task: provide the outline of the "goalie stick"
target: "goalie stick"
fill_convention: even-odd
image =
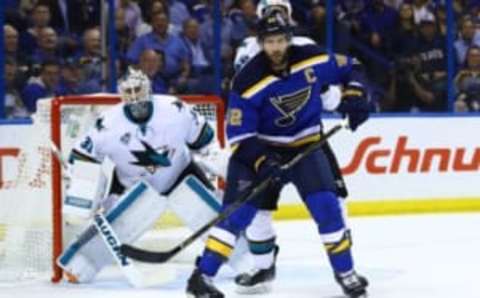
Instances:
[[[266,189],[273,179],[272,177],[269,177],[260,183],[252,190],[243,194],[221,213],[190,236],[170,250],[161,252],[149,251],[126,244],[121,245],[121,253],[135,260],[150,263],[164,263],[183,250],[200,237],[208,230],[228,217],[245,203]],[[336,125],[325,133],[319,142],[314,143],[310,145],[303,151],[299,153],[288,162],[280,167],[284,170],[290,169],[305,157],[322,146],[335,134],[343,128],[348,126],[348,122],[343,122]]]

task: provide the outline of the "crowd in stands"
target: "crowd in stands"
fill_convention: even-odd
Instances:
[[[447,111],[447,72],[446,13],[445,0],[336,0],[335,4],[334,41],[336,52],[355,56],[364,64],[371,80],[370,89],[379,111],[396,112],[429,111]],[[3,27],[5,58],[6,112],[8,118],[25,117],[35,112],[37,99],[56,95],[88,94],[103,91],[108,78],[102,75],[102,66],[110,58],[101,53],[100,0],[4,0],[6,7],[6,20]],[[188,94],[207,94],[216,91],[213,72],[214,42],[212,11],[213,0],[116,0],[115,22],[118,77],[122,75],[130,65],[140,68],[151,78],[153,91],[157,93]],[[456,60],[455,90],[456,94],[455,111],[480,111],[480,0],[453,0],[456,25],[454,49]],[[221,23],[222,35],[221,53],[224,91],[228,88],[229,79],[233,76],[233,59],[236,49],[245,37],[255,34],[257,0],[221,0],[222,19]],[[295,34],[309,36],[320,45],[326,44],[326,0],[294,0],[293,5],[293,17],[296,23]]]

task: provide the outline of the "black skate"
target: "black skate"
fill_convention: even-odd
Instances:
[[[276,245],[274,249],[274,262],[269,268],[265,269],[255,269],[249,273],[244,273],[239,275],[235,278],[235,282],[237,286],[236,292],[240,294],[258,294],[270,292],[272,287],[272,283],[275,278],[276,272],[276,259],[280,248]]]
[[[367,297],[366,287],[368,286],[368,282],[366,278],[357,274],[354,270],[352,273],[345,276],[342,276],[335,274],[335,279],[342,289],[345,294],[350,298],[363,298]]]
[[[187,298],[224,298],[223,293],[216,289],[209,277],[204,275],[196,268],[188,280],[187,291]]]

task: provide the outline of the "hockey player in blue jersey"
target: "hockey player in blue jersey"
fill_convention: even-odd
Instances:
[[[351,250],[351,244],[336,194],[333,173],[323,151],[319,149],[308,155],[290,170],[282,171],[279,166],[297,155],[307,145],[320,140],[322,103],[319,99],[320,92],[326,85],[340,83],[348,87],[352,95],[343,99],[337,109],[348,117],[353,130],[367,119],[370,106],[362,96],[363,92],[361,84],[355,80],[356,64],[352,57],[325,55],[316,45],[295,46],[289,45],[290,33],[287,21],[276,14],[261,20],[258,35],[263,51],[253,58],[234,79],[229,100],[229,112],[227,134],[234,151],[229,162],[225,194],[223,202],[225,208],[249,188],[269,177],[274,177],[275,184],[281,185],[291,181],[295,185],[316,224],[327,251],[335,279],[348,297],[362,297],[366,295],[367,280],[355,272]],[[263,196],[261,193],[211,230],[204,253],[198,260],[194,271],[188,281],[187,292],[189,297],[218,298],[225,297],[212,283],[211,278],[216,275],[221,265],[230,255],[237,237],[248,225],[254,217]]]
[[[277,209],[280,195],[282,189],[280,184],[278,188],[272,187],[266,192],[258,211],[244,233],[247,240],[253,266],[246,272],[240,274],[235,277],[236,292],[242,294],[257,294],[269,292],[276,275],[276,261],[280,248],[276,241],[276,233],[273,224],[273,211]],[[292,17],[292,6],[289,0],[261,0],[257,6],[257,16],[261,19],[272,14],[280,14],[283,18],[287,19],[292,27],[291,31],[295,32],[296,25]],[[322,148],[329,162],[334,175],[337,192],[342,209],[345,209],[346,201],[348,194],[347,188],[334,152],[328,142],[325,142]],[[262,50],[258,38],[251,36],[245,39],[237,50],[235,58],[235,67],[238,71],[251,59]],[[342,89],[336,85],[325,87],[325,92],[320,94],[322,104],[325,110],[331,111],[335,110],[341,101]],[[312,45],[316,43],[307,37],[291,35],[290,44],[295,46]],[[345,88],[345,95],[350,96],[352,90]]]

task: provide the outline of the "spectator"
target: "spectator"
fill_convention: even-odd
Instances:
[[[142,20],[142,16],[140,8],[137,3],[131,0],[116,0],[116,10],[123,10],[124,18],[124,20],[127,26],[131,32],[135,32],[136,28],[141,24]]]
[[[19,37],[18,31],[12,26],[8,24],[7,24],[3,26],[4,34],[4,53],[6,58],[9,58],[18,61],[24,57],[20,52],[18,47]]]
[[[324,5],[319,4],[314,6],[311,10],[310,23],[308,32],[310,37],[320,46],[326,46],[326,10]],[[337,53],[347,54],[349,50],[349,44],[350,34],[348,30],[343,23],[337,23],[336,21],[335,25],[336,33],[335,31],[334,50]]]
[[[47,60],[41,65],[39,77],[31,77],[28,83],[22,91],[22,98],[28,112],[32,113],[36,111],[36,104],[38,99],[43,98],[54,96],[58,94],[58,86],[60,78],[60,70],[59,63],[54,60]]]
[[[38,35],[37,39],[38,43],[38,47],[34,51],[31,58],[34,65],[38,65],[42,64],[45,60],[55,60],[61,63],[61,57],[59,53],[58,44],[58,38],[57,34],[53,28],[49,27],[44,27],[37,33]]]
[[[200,35],[199,26],[198,22],[194,19],[186,20],[183,26],[183,32],[182,37],[189,54],[189,59],[191,66],[191,72],[193,76],[197,76],[206,74],[212,72],[211,62],[207,58],[205,46],[200,39]]]
[[[447,87],[446,80],[446,60],[445,41],[437,32],[436,24],[433,15],[429,15],[422,20],[420,24],[420,36],[418,44],[414,54],[419,62],[419,66],[418,71],[415,75],[411,72],[408,78],[417,99],[416,106],[422,111],[446,111],[446,91]]]
[[[470,17],[465,17],[461,20],[460,27],[460,34],[458,38],[455,42],[454,45],[456,52],[458,65],[463,65],[465,61],[467,50],[472,46],[480,46],[480,31],[476,30],[475,25]]]
[[[233,69],[231,61],[233,61],[233,56],[234,52],[233,47],[233,25],[231,20],[227,16],[227,8],[224,2],[221,2],[221,6],[222,16],[221,25],[222,29],[221,34],[221,54],[223,65],[225,66],[224,73],[228,73],[230,69]],[[214,42],[213,24],[213,20],[210,15],[200,26],[200,34],[202,42],[208,50],[206,54],[209,60],[213,60],[215,47]],[[213,4],[209,3],[209,10],[212,11],[212,5]]]
[[[381,104],[381,110],[386,111],[400,111],[405,112],[410,110],[415,104],[414,100],[415,96],[412,91],[409,81],[410,73],[415,71],[417,64],[413,63],[417,60],[412,58],[414,52],[416,48],[416,42],[419,38],[417,28],[414,22],[413,9],[411,4],[405,3],[400,6],[399,13],[399,18],[393,38],[393,49],[394,67],[390,72],[391,77],[385,99]]]
[[[100,25],[101,15],[100,17],[101,0],[59,0],[55,1],[49,0],[44,2],[49,4],[52,15],[52,27],[58,30],[59,34],[75,38],[80,38],[86,29],[98,26]]]
[[[21,35],[20,42],[21,48],[25,50],[27,54],[32,54],[40,43],[39,39],[41,34],[45,28],[49,28],[49,24],[51,19],[51,15],[49,6],[40,2],[34,6],[29,18],[31,25],[26,32]]]
[[[182,37],[189,52],[189,60],[191,69],[189,73],[189,77],[185,78],[186,80],[177,81],[177,87],[181,93],[212,93],[214,90],[214,85],[213,70],[211,62],[207,58],[205,46],[200,40],[199,31],[199,23],[193,18],[186,21],[183,26],[183,32]]]
[[[10,58],[6,58],[5,63],[5,68],[4,72],[5,76],[5,111],[7,119],[18,118],[24,118],[30,116],[21,98],[20,94],[18,90],[17,81],[17,77],[18,71],[16,61]]]
[[[16,69],[16,78],[21,82],[25,82],[30,75],[30,65],[31,63],[27,56],[19,47],[19,35],[17,30],[12,26],[7,23],[4,27],[4,47],[5,59],[10,59],[14,61]]]
[[[68,58],[62,66],[61,71],[61,76],[59,84],[57,88],[57,95],[64,95],[87,94],[95,93],[101,91],[100,81],[98,80],[92,79],[84,76],[85,72],[82,70],[83,66],[77,59],[73,58]]]
[[[40,2],[36,5],[35,5],[31,14],[31,18],[32,26],[28,29],[28,33],[37,38],[38,38],[42,29],[48,27],[50,23],[51,18],[51,14],[49,6]]]
[[[433,5],[430,0],[413,0],[412,2],[414,13],[414,20],[416,25],[420,24],[421,20],[426,18],[427,17],[432,14],[433,9]]]
[[[86,30],[83,35],[83,44],[82,49],[77,55],[76,59],[78,59],[83,69],[83,77],[88,80],[101,80],[102,68],[101,43],[101,34],[98,28],[91,28]]]
[[[152,16],[152,32],[138,37],[131,46],[127,54],[127,58],[130,63],[137,64],[140,56],[143,51],[147,49],[152,49],[164,52],[165,54],[165,68],[164,73],[167,79],[171,79],[175,77],[182,76],[187,77],[188,67],[188,51],[181,39],[177,36],[168,33],[169,19],[165,13],[160,12]]]
[[[462,112],[467,111],[480,112],[480,47],[476,46],[471,46],[467,52],[466,65],[460,70],[455,79],[455,82],[457,97],[455,104],[455,111]]]
[[[123,70],[126,63],[126,54],[130,45],[133,41],[134,37],[134,31],[130,30],[130,28],[126,25],[125,18],[125,11],[119,7],[115,12],[115,25],[117,37],[117,42],[116,46],[118,58],[121,62]]]
[[[144,22],[143,22],[136,28],[135,32],[135,36],[140,36],[152,32],[152,26],[150,25],[152,21],[152,16],[158,13],[164,13],[168,15],[168,7],[165,3],[164,1],[158,0],[154,0],[149,3],[148,7],[145,11],[144,16]],[[169,24],[168,32],[171,34],[175,33],[175,32],[174,28],[170,25]]]
[[[172,93],[166,81],[162,76],[162,72],[164,64],[164,57],[163,53],[150,49],[146,49],[141,53],[139,61],[138,68],[150,78],[151,82],[152,92],[155,94],[161,94]]]
[[[360,18],[361,30],[363,34],[367,35],[363,38],[375,49],[388,55],[392,47],[393,42],[392,37],[395,30],[395,26],[398,21],[398,13],[392,8],[384,4],[382,0],[373,0],[365,9]]]
[[[413,8],[411,4],[404,3],[400,6],[399,11],[399,16],[398,23],[395,30],[393,38],[393,50],[394,48],[393,56],[398,60],[406,57],[410,55],[415,47],[415,42],[418,38],[418,34],[416,26],[414,20]]]
[[[241,41],[248,36],[249,29],[250,25],[255,23],[257,18],[256,11],[256,6],[252,0],[236,0],[234,6],[229,13],[229,17],[232,22],[233,27],[232,30],[232,40],[234,43],[234,47],[239,46]]]
[[[208,16],[211,12],[209,11],[208,0],[204,0],[199,2],[191,6],[192,16],[194,18],[200,23],[203,23],[208,17]]]
[[[438,30],[440,35],[445,36],[446,36],[447,32],[447,14],[445,5],[437,5],[436,9],[435,10],[435,16],[437,20],[437,24]],[[458,20],[458,18],[456,17],[454,18]]]
[[[167,0],[165,1],[168,7],[168,12],[171,22],[172,25],[177,28],[180,29],[185,21],[191,18],[191,16],[188,9],[186,5],[180,1],[176,0]]]

